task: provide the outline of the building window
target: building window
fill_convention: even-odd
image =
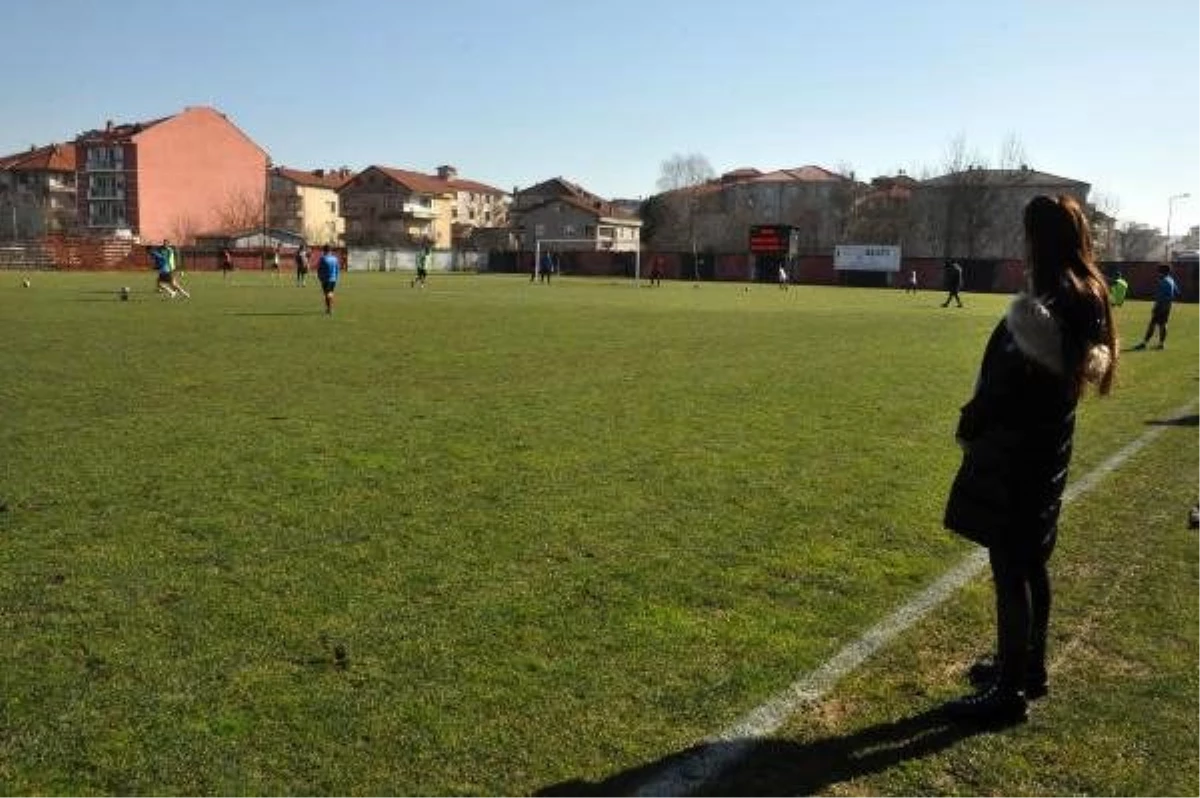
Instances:
[[[106,227],[122,227],[126,225],[123,203],[118,202],[90,202],[89,207],[89,222],[91,226]]]
[[[535,235],[538,239],[544,237],[545,233],[545,224],[536,224],[535,227]]]
[[[107,147],[101,146],[88,149],[86,162],[88,169],[106,170],[123,168],[123,149],[118,146]]]
[[[124,176],[115,174],[99,174],[91,177],[89,197],[99,199],[121,199],[125,186]]]

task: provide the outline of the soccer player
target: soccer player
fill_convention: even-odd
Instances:
[[[662,256],[655,256],[652,262],[652,266],[650,276],[650,280],[651,286],[661,286],[663,276],[662,261]]]
[[[1167,336],[1167,326],[1173,301],[1180,296],[1180,291],[1174,278],[1171,274],[1171,267],[1165,263],[1158,265],[1159,280],[1156,288],[1155,301],[1152,311],[1150,321],[1145,333],[1143,341],[1134,347],[1135,350],[1145,350],[1156,328],[1159,334],[1159,340],[1158,349],[1165,349],[1165,340]]]
[[[918,277],[916,269],[910,271],[908,282],[904,292],[916,294],[918,291]]]
[[[1117,272],[1116,278],[1110,288],[1111,301],[1114,306],[1122,306],[1126,298],[1128,291],[1128,283],[1121,272]]]
[[[430,255],[430,251],[429,247],[424,247],[421,251],[417,253],[416,264],[416,276],[409,286],[416,286],[425,287],[427,278],[428,262]]]
[[[952,299],[956,302],[958,307],[964,307],[959,294],[963,285],[963,271],[961,265],[956,262],[949,262],[946,267],[946,288],[948,295],[941,307],[948,307]]]
[[[155,247],[151,246],[147,248],[156,272],[156,291],[165,295],[169,298],[175,298],[177,293],[172,284],[169,256],[164,247]]]
[[[170,285],[176,293],[186,298],[190,298],[190,293],[182,287],[179,276],[178,261],[176,250],[170,244],[169,240],[164,240],[161,249],[165,256],[170,280]]]
[[[295,254],[296,274],[296,280],[297,286],[302,287],[306,284],[306,279],[309,271],[308,258],[308,250],[305,244],[302,243]]]
[[[336,287],[340,274],[340,264],[336,255],[332,253],[330,246],[326,245],[322,248],[323,253],[318,263],[317,273],[323,294],[327,315],[332,315]]]

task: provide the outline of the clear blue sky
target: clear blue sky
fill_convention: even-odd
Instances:
[[[1117,204],[1117,217],[1165,227],[1170,195],[1191,193],[1174,204],[1173,234],[1200,222],[1200,14],[1196,0],[1081,1],[892,0],[496,0],[325,0],[121,0],[3,0],[0,58],[0,154],[71,138],[84,129],[169,115],[188,105],[211,105],[224,112],[280,164],[301,168],[380,164],[426,171],[450,162],[465,176],[508,190],[561,174],[604,196],[637,197],[653,193],[662,161],[674,154],[702,153],[719,173],[742,165],[770,169],[808,164],[853,168],[860,177],[938,169],[956,136],[994,163],[1006,137],[1016,136],[1036,169],[1083,180]]]

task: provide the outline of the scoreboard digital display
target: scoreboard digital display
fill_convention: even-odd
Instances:
[[[750,227],[749,246],[750,252],[754,254],[787,254],[789,251],[791,227],[786,225],[756,225]]]

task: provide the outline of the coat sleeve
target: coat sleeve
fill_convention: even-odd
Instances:
[[[987,345],[973,396],[961,409],[956,435],[961,444],[968,445],[996,427],[1005,425],[1016,409],[1020,382],[1015,371],[1023,367],[1022,358],[1016,353],[1013,341],[1003,321],[995,329]]]

